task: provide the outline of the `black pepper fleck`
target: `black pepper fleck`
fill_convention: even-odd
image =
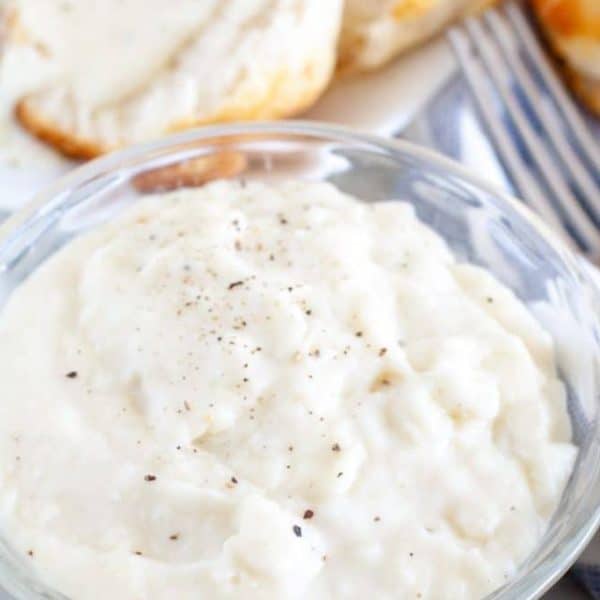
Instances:
[[[239,481],[235,478],[237,477],[231,477],[231,482],[235,484],[239,483],[237,482]]]
[[[312,518],[314,515],[314,511],[309,509],[308,509],[304,512],[303,519],[307,520]]]
[[[156,480],[156,476],[151,474],[146,474],[144,478],[146,482],[152,482]]]
[[[340,452],[341,451],[341,447],[340,447],[339,443],[334,443],[332,447],[332,451],[336,452]]]
[[[77,378],[78,374],[77,371],[71,371],[66,374],[66,377],[72,379]]]
[[[300,526],[296,525],[293,526],[293,531],[296,536],[298,537],[302,537],[302,530]]]
[[[237,281],[229,284],[228,289],[229,290],[231,290],[238,286],[243,285],[243,281]]]

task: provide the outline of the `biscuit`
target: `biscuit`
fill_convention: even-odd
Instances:
[[[70,0],[20,0],[16,16],[11,17],[31,45],[43,49],[50,77],[44,76],[45,85],[21,98],[16,105],[16,118],[31,132],[71,157],[88,158],[127,145],[160,137],[166,133],[204,124],[238,120],[273,119],[295,114],[312,104],[329,82],[335,63],[337,39],[341,21],[342,0],[209,0],[182,0],[174,12],[171,0]]]
[[[596,0],[530,0],[533,10],[551,46],[561,60],[560,66],[566,81],[591,111],[600,116],[600,2]]]
[[[199,187],[216,179],[226,179],[238,176],[243,173],[247,166],[247,158],[243,153],[225,150],[183,161],[175,164],[157,168],[137,175],[133,179],[133,186],[142,193],[157,193],[185,187]]]
[[[430,38],[454,20],[467,13],[492,3],[490,0],[346,0],[338,53],[338,72],[343,73],[375,69],[389,61],[403,51]]]

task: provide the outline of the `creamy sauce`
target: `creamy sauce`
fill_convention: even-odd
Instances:
[[[189,36],[194,35],[212,13],[217,4],[217,0],[175,0],[111,0],[100,2],[93,0],[17,0],[7,5],[18,14],[18,29],[25,33],[21,40],[18,32],[12,34],[18,38],[10,46],[10,52],[24,54],[30,52],[37,56],[39,62],[32,71],[29,87],[38,90],[47,82],[61,80],[72,82],[76,86],[78,97],[95,107],[124,98],[133,93],[169,61]]]
[[[274,186],[217,182],[202,188],[149,197],[114,222],[69,244],[18,288],[0,315],[0,528],[44,581],[77,599],[308,598],[315,599],[372,598],[476,599],[504,583],[539,540],[560,497],[575,457],[563,388],[555,373],[552,341],[513,294],[479,268],[456,262],[442,240],[415,218],[409,206],[399,203],[364,205],[325,184],[290,182]]]

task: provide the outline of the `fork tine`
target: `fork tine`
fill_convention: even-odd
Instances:
[[[584,249],[592,250],[598,235],[595,227],[581,207],[562,175],[560,167],[549,152],[532,127],[510,84],[511,73],[496,46],[488,37],[481,23],[476,18],[468,18],[465,23],[466,30],[475,46],[517,130],[537,167],[540,177],[545,179],[557,203],[556,207],[575,234],[579,237]]]
[[[562,118],[556,106],[552,103],[545,102],[530,72],[525,67],[517,53],[518,41],[512,28],[507,23],[495,10],[485,12],[485,19],[493,35],[512,71],[513,76],[523,91],[531,108],[533,109],[551,141],[556,152],[566,166],[570,176],[584,196],[590,199],[600,198],[600,186],[583,165],[566,138],[563,131],[558,124],[562,122]],[[596,217],[600,218],[597,208],[591,205],[587,208],[594,213]]]
[[[551,204],[535,179],[531,176],[528,168],[524,163],[514,139],[509,136],[502,123],[493,108],[494,100],[489,88],[489,80],[475,57],[471,52],[471,44],[465,32],[458,26],[452,28],[448,33],[448,38],[453,48],[474,98],[477,107],[499,154],[514,182],[522,198],[543,217],[546,222],[562,235],[563,239],[571,241]]]
[[[574,103],[565,90],[563,85],[554,71],[531,27],[522,7],[519,3],[510,2],[505,8],[506,15],[516,30],[521,41],[522,46],[537,69],[568,124],[575,138],[588,159],[597,171],[600,172],[600,148],[589,132]]]

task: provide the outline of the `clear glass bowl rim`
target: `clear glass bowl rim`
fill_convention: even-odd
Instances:
[[[310,139],[373,147],[391,154],[409,156],[457,178],[491,195],[517,213],[547,242],[558,250],[562,260],[595,290],[595,294],[600,300],[600,277],[596,279],[591,274],[591,267],[586,260],[569,249],[563,240],[523,203],[470,171],[460,164],[430,149],[396,138],[386,138],[344,126],[303,120],[244,122],[200,127],[164,137],[156,141],[140,144],[102,156],[75,168],[52,182],[0,225],[0,247],[19,235],[24,223],[34,221],[51,203],[54,210],[65,204],[70,193],[101,174],[116,172],[132,164],[143,164],[168,153],[169,149],[192,144],[199,148],[204,140],[209,143],[217,138],[221,145],[227,137],[232,137],[233,145],[240,140],[234,137],[267,134],[270,141],[281,135],[287,141],[297,135],[300,141]],[[532,600],[541,596],[570,568],[600,526],[600,493],[597,505],[568,542],[564,543],[552,559],[540,563],[528,572],[516,574],[521,584],[518,598],[509,590],[498,589],[483,600]],[[31,598],[50,598],[46,593]]]

